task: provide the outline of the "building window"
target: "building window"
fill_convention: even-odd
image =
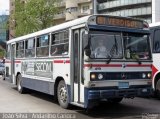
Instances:
[[[82,12],[84,13],[89,10],[89,5],[84,6],[82,8]]]
[[[78,8],[76,7],[70,7],[72,8],[67,8],[66,11],[67,12],[69,13],[78,11]]]

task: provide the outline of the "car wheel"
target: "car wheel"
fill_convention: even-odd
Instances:
[[[68,94],[66,85],[64,81],[65,80],[61,80],[58,85],[57,94],[58,101],[61,107],[64,108],[68,108],[69,106]]]

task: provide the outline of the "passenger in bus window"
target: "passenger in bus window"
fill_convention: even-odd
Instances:
[[[48,56],[48,47],[44,47],[40,50],[42,51],[42,55],[44,56]]]
[[[52,48],[51,53],[52,51],[51,55],[56,55],[58,53],[58,49],[57,46],[52,46]]]
[[[107,58],[108,57],[108,53],[107,49],[104,45],[104,41],[103,40],[99,40],[98,45],[92,53],[92,56],[93,54],[95,58]]]
[[[67,55],[68,53],[68,44],[65,44],[64,47],[62,54],[63,55]]]

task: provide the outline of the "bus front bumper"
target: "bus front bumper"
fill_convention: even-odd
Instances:
[[[109,89],[101,88],[103,89],[88,89],[88,93],[87,95],[89,96],[87,96],[89,100],[92,99],[103,99],[114,98],[118,98],[122,97],[127,98],[131,98],[139,96],[143,97],[147,96],[151,96],[153,92],[152,88],[149,84],[149,86],[142,86],[136,87],[125,89],[112,88],[111,90],[111,88]]]

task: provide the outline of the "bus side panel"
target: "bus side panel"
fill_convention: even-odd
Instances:
[[[9,81],[11,84],[12,82],[11,69],[11,60],[10,59],[6,59],[5,64],[5,80]]]
[[[17,71],[17,72],[20,71],[22,75],[22,83],[23,87],[45,93],[52,95],[54,95],[54,81],[52,79],[53,74],[52,69],[53,71],[52,64],[53,66],[52,60],[42,59],[37,60],[33,59],[29,60],[24,60],[21,64],[22,67],[20,69],[18,66]]]
[[[22,83],[23,87],[27,87],[26,88],[41,92],[52,95],[54,95],[54,82],[45,81],[41,80],[34,79],[25,77],[22,78]]]
[[[22,66],[21,62],[22,64],[22,60],[15,60],[15,77],[16,77],[19,72],[21,75],[22,70],[21,72],[21,64]],[[15,79],[16,79],[17,78],[15,78]]]
[[[63,78],[66,84],[66,85],[70,85],[70,60],[68,59],[55,59],[53,62],[53,77],[54,83],[57,78],[58,77],[59,77]]]

